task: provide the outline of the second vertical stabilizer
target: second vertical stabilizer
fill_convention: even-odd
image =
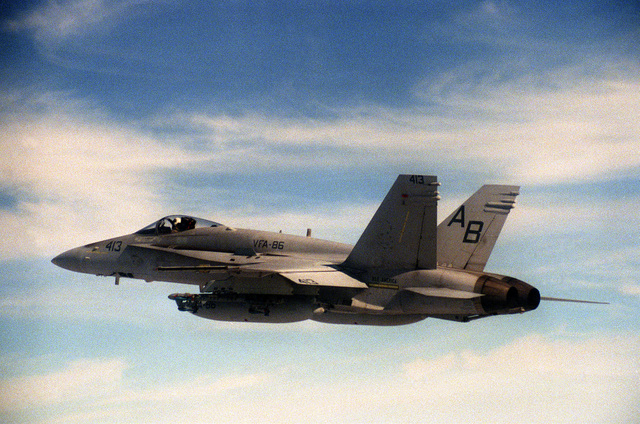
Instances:
[[[438,265],[446,267],[476,271],[483,270],[509,213],[515,206],[515,199],[519,193],[519,186],[507,185],[484,185],[439,225],[437,231]]]

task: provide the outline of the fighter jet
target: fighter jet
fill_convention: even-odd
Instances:
[[[485,272],[484,268],[508,215],[515,205],[520,187],[513,185],[485,185],[437,225],[438,182],[436,176],[416,175],[399,175],[355,246],[302,236],[230,227],[216,222],[184,215],[167,216],[131,234],[92,243],[66,251],[52,260],[55,265],[77,272],[114,277],[117,285],[122,277],[193,285],[198,287],[198,293],[176,293],[169,296],[181,310],[199,317],[223,321],[274,323],[288,323],[310,319],[326,323],[376,325],[399,325],[417,322],[429,317],[464,322],[497,315],[518,314],[536,309],[541,301],[540,292],[532,286],[514,277]],[[541,298],[551,300],[571,300],[567,299]]]

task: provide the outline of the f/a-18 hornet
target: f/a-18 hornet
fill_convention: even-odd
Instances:
[[[400,175],[390,190],[355,246],[296,235],[228,227],[219,223],[183,215],[167,216],[134,233],[93,243],[64,252],[52,260],[54,264],[72,271],[114,277],[117,285],[121,277],[195,285],[199,287],[199,294],[179,293],[169,295],[181,311],[188,311],[199,317],[225,321],[285,323],[310,319],[327,323],[382,325],[397,325],[413,323],[431,317],[464,322],[495,315],[522,313],[536,309],[541,301],[539,290],[516,278],[483,271],[507,217],[514,205],[520,187],[509,185],[484,185],[437,226],[438,183],[436,176]]]

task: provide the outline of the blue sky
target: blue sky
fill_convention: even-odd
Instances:
[[[210,2],[86,0],[82,1],[4,2],[0,7],[0,249],[0,419],[5,422],[432,422],[581,422],[634,423],[640,421],[640,259],[640,120],[640,9],[637,2],[525,2],[521,1],[405,2],[400,6],[384,2]],[[234,226],[303,234],[309,226],[316,237],[354,243],[398,173],[436,174],[441,182],[441,218],[484,183],[521,184],[521,194],[486,269],[515,276],[539,288],[544,295],[610,301],[608,306],[547,303],[524,315],[485,319],[466,324],[432,320],[397,328],[329,326],[310,322],[288,325],[245,325],[202,320],[181,312],[165,296],[184,289],[177,285],[126,280],[117,288],[111,279],[74,274],[51,265],[50,258],[68,248],[136,230],[165,215],[184,212]]]

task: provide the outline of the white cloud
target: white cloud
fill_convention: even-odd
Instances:
[[[1,253],[6,257],[47,254],[78,244],[78,240],[93,240],[131,231],[135,224],[142,226],[166,212],[163,203],[170,203],[163,185],[164,171],[195,169],[228,174],[250,171],[255,174],[277,170],[334,169],[431,169],[436,168],[494,176],[494,180],[531,185],[603,180],[635,176],[640,168],[640,156],[636,154],[640,109],[640,80],[615,72],[600,79],[580,77],[574,72],[563,70],[534,79],[526,77],[502,83],[491,79],[475,87],[464,86],[464,72],[444,76],[421,90],[429,101],[438,101],[437,107],[415,106],[404,109],[369,107],[334,110],[335,119],[285,118],[254,112],[233,116],[225,114],[184,113],[153,120],[150,126],[162,121],[171,122],[171,129],[158,125],[153,133],[130,124],[113,123],[94,106],[59,96],[44,95],[29,108],[7,116],[0,125],[0,184],[18,191],[20,202],[15,210],[0,210],[3,223],[0,235],[6,240]],[[319,219],[332,235],[343,231],[344,222],[329,216]],[[175,127],[181,128],[180,137],[175,139]],[[582,213],[592,223],[594,218]]]
[[[619,291],[623,294],[636,297],[640,297],[640,284],[639,285],[636,281],[636,284],[631,283],[623,284],[623,285],[619,287]]]
[[[606,75],[597,78],[581,76],[577,70],[562,69],[533,78],[529,76],[503,81],[498,75],[481,82],[462,71],[457,70],[425,85],[417,92],[429,102],[440,102],[437,108],[416,106],[406,109],[388,109],[376,107],[336,111],[337,118],[331,120],[313,119],[282,119],[252,113],[235,117],[224,115],[193,115],[191,122],[212,145],[225,145],[232,149],[237,140],[258,142],[266,146],[328,147],[337,149],[321,157],[301,157],[297,165],[317,165],[319,159],[337,166],[344,166],[344,152],[349,151],[349,159],[368,164],[374,158],[386,157],[385,162],[395,165],[414,166],[418,163],[454,167],[461,162],[476,171],[489,169],[495,173],[528,184],[538,184],[615,178],[621,174],[638,172],[640,161],[635,153],[640,125],[635,117],[640,113],[640,82],[635,76]]]
[[[640,373],[639,339],[635,336],[603,336],[589,339],[557,340],[534,334],[485,353],[463,351],[432,359],[418,359],[404,365],[405,376],[422,387],[424,396],[437,405],[449,399],[459,399],[465,406],[451,414],[449,420],[455,422],[510,422],[522,420],[530,422],[632,422],[639,417],[640,409],[637,405],[640,394],[635,383]],[[482,412],[473,420],[473,411]],[[434,380],[441,383],[434,386]]]
[[[4,22],[5,29],[11,31],[33,30],[36,41],[44,45],[56,44],[87,33],[102,27],[108,27],[111,20],[119,16],[133,5],[140,3],[139,1],[107,2],[100,0],[82,0],[60,1],[46,1],[42,6],[17,19],[8,20]]]
[[[271,374],[263,373],[249,374],[230,375],[219,377],[208,375],[204,375],[193,378],[189,378],[188,381],[175,383],[174,384],[146,389],[137,389],[129,390],[114,398],[104,400],[105,404],[137,402],[159,402],[163,403],[168,402],[187,401],[197,403],[199,401],[203,402],[208,399],[217,397],[226,392],[239,389],[245,390],[252,387],[261,386],[269,382],[272,378]]]
[[[613,178],[618,173],[632,170],[636,172],[639,164],[632,153],[637,144],[638,122],[632,118],[639,112],[640,84],[637,78],[625,72],[604,73],[597,77],[581,75],[582,69],[557,69],[534,77],[528,74],[519,78],[497,71],[480,79],[473,74],[476,69],[456,69],[437,80],[426,83],[418,93],[427,99],[439,101],[444,109],[457,111],[467,125],[459,125],[456,131],[459,141],[466,140],[470,148],[485,160],[493,158],[498,166],[504,166],[504,171],[524,183],[535,184],[541,183]]]
[[[640,218],[636,216],[634,212],[640,205],[640,197],[632,196],[609,199],[598,198],[598,202],[593,201],[596,197],[582,198],[580,193],[576,192],[574,197],[566,193],[558,195],[545,192],[541,194],[530,194],[526,192],[527,187],[523,187],[517,207],[509,217],[508,224],[511,233],[516,233],[519,238],[522,232],[535,232],[544,230],[551,234],[557,235],[594,233],[599,230],[609,229],[610,232],[640,225]]]
[[[271,380],[272,376],[266,373],[248,374],[232,374],[221,376],[203,375],[186,379],[177,379],[174,383],[151,385],[142,381],[131,381],[124,373],[131,366],[121,359],[83,359],[70,362],[61,370],[49,373],[0,379],[0,412],[9,413],[18,413],[31,410],[37,411],[44,408],[55,412],[59,407],[64,413],[52,421],[57,422],[83,422],[99,420],[118,420],[134,416],[133,421],[138,422],[148,421],[150,412],[161,422],[170,422],[163,418],[163,413],[176,408],[177,413],[186,416],[190,416],[198,422],[203,419],[191,414],[189,409],[197,409],[201,414],[206,412],[208,403],[236,392],[262,386]],[[58,413],[50,413],[44,420],[51,421]],[[135,415],[144,411],[146,415]]]
[[[476,38],[487,33],[487,31],[498,31],[499,33],[506,29],[512,29],[516,26],[517,22],[515,18],[517,12],[507,2],[499,2],[486,0],[481,2],[472,10],[459,13],[453,21],[458,33],[464,31],[468,32],[468,36],[475,35]]]
[[[609,337],[581,340],[554,340],[537,334],[533,334],[483,354],[473,351],[461,351],[432,360],[419,359],[404,365],[404,370],[408,379],[419,380],[432,378],[440,374],[449,375],[453,372],[498,374],[528,377],[535,375],[563,379],[571,377],[590,377],[633,376],[638,370],[640,355],[634,352],[640,345],[640,340],[632,337]],[[576,352],[582,352],[569,365],[565,362],[567,357],[571,357]]]
[[[35,106],[43,107],[44,113],[30,107],[8,116],[0,123],[0,185],[16,189],[20,200],[15,209],[2,209],[0,214],[3,224],[0,234],[5,241],[0,251],[4,257],[18,257],[35,254],[49,254],[79,244],[78,240],[94,240],[132,231],[132,224],[141,226],[158,218],[162,192],[159,188],[163,182],[154,179],[153,173],[162,169],[192,165],[202,159],[151,137],[138,129],[128,128],[101,120],[96,112],[81,112],[83,106],[92,111],[92,105],[75,104],[67,99],[56,98],[36,102]]]
[[[386,368],[372,372],[344,371],[350,364],[336,364],[335,368],[319,374],[317,358],[264,372],[229,372],[219,375],[204,374],[198,377],[183,375],[170,383],[149,383],[121,373],[128,366],[120,360],[81,361],[70,364],[63,371],[52,374],[3,380],[3,388],[9,383],[33,392],[28,402],[21,400],[14,407],[34,407],[41,403],[62,406],[77,402],[59,417],[60,422],[111,421],[147,422],[151,413],[156,422],[207,422],[213,419],[220,422],[325,422],[328,417],[340,422],[481,422],[496,423],[522,421],[535,423],[604,422],[634,422],[640,415],[637,380],[640,375],[640,340],[634,335],[621,334],[576,338],[557,339],[533,334],[484,352],[464,350],[439,356],[417,356],[406,361],[406,350]],[[372,358],[356,358],[352,361],[368,363]],[[58,388],[53,392],[44,388],[51,384]],[[266,363],[278,362],[270,358]]]
[[[124,372],[129,366],[120,359],[84,359],[71,362],[64,369],[48,374],[33,375],[22,377],[16,377],[0,380],[0,409],[6,411],[20,410],[35,406],[44,406],[90,399],[94,401],[106,395],[112,394],[121,384]]]
[[[166,196],[175,189],[166,187],[163,172],[168,170],[201,168],[227,172],[243,169],[250,162],[256,162],[256,169],[268,169],[282,160],[272,153],[262,152],[260,147],[232,147],[223,153],[225,146],[206,151],[180,146],[153,136],[138,128],[108,122],[95,106],[58,95],[44,95],[18,112],[5,116],[0,125],[0,185],[16,191],[19,200],[15,208],[0,209],[1,228],[0,235],[6,241],[0,250],[4,258],[16,258],[35,254],[49,256],[79,244],[133,231],[167,213],[166,204],[174,202]],[[331,238],[351,229],[346,227],[346,222],[353,222],[353,213],[358,214],[358,233],[367,222],[361,219],[361,207],[354,210],[345,204],[341,211],[326,208],[315,215],[287,213],[260,217],[250,211],[226,211],[226,215],[236,218],[230,225],[245,227],[248,221],[256,228],[276,228],[301,233],[309,226]],[[208,216],[211,211],[200,210]],[[238,219],[244,215],[249,221]],[[193,197],[196,192],[186,195]]]

